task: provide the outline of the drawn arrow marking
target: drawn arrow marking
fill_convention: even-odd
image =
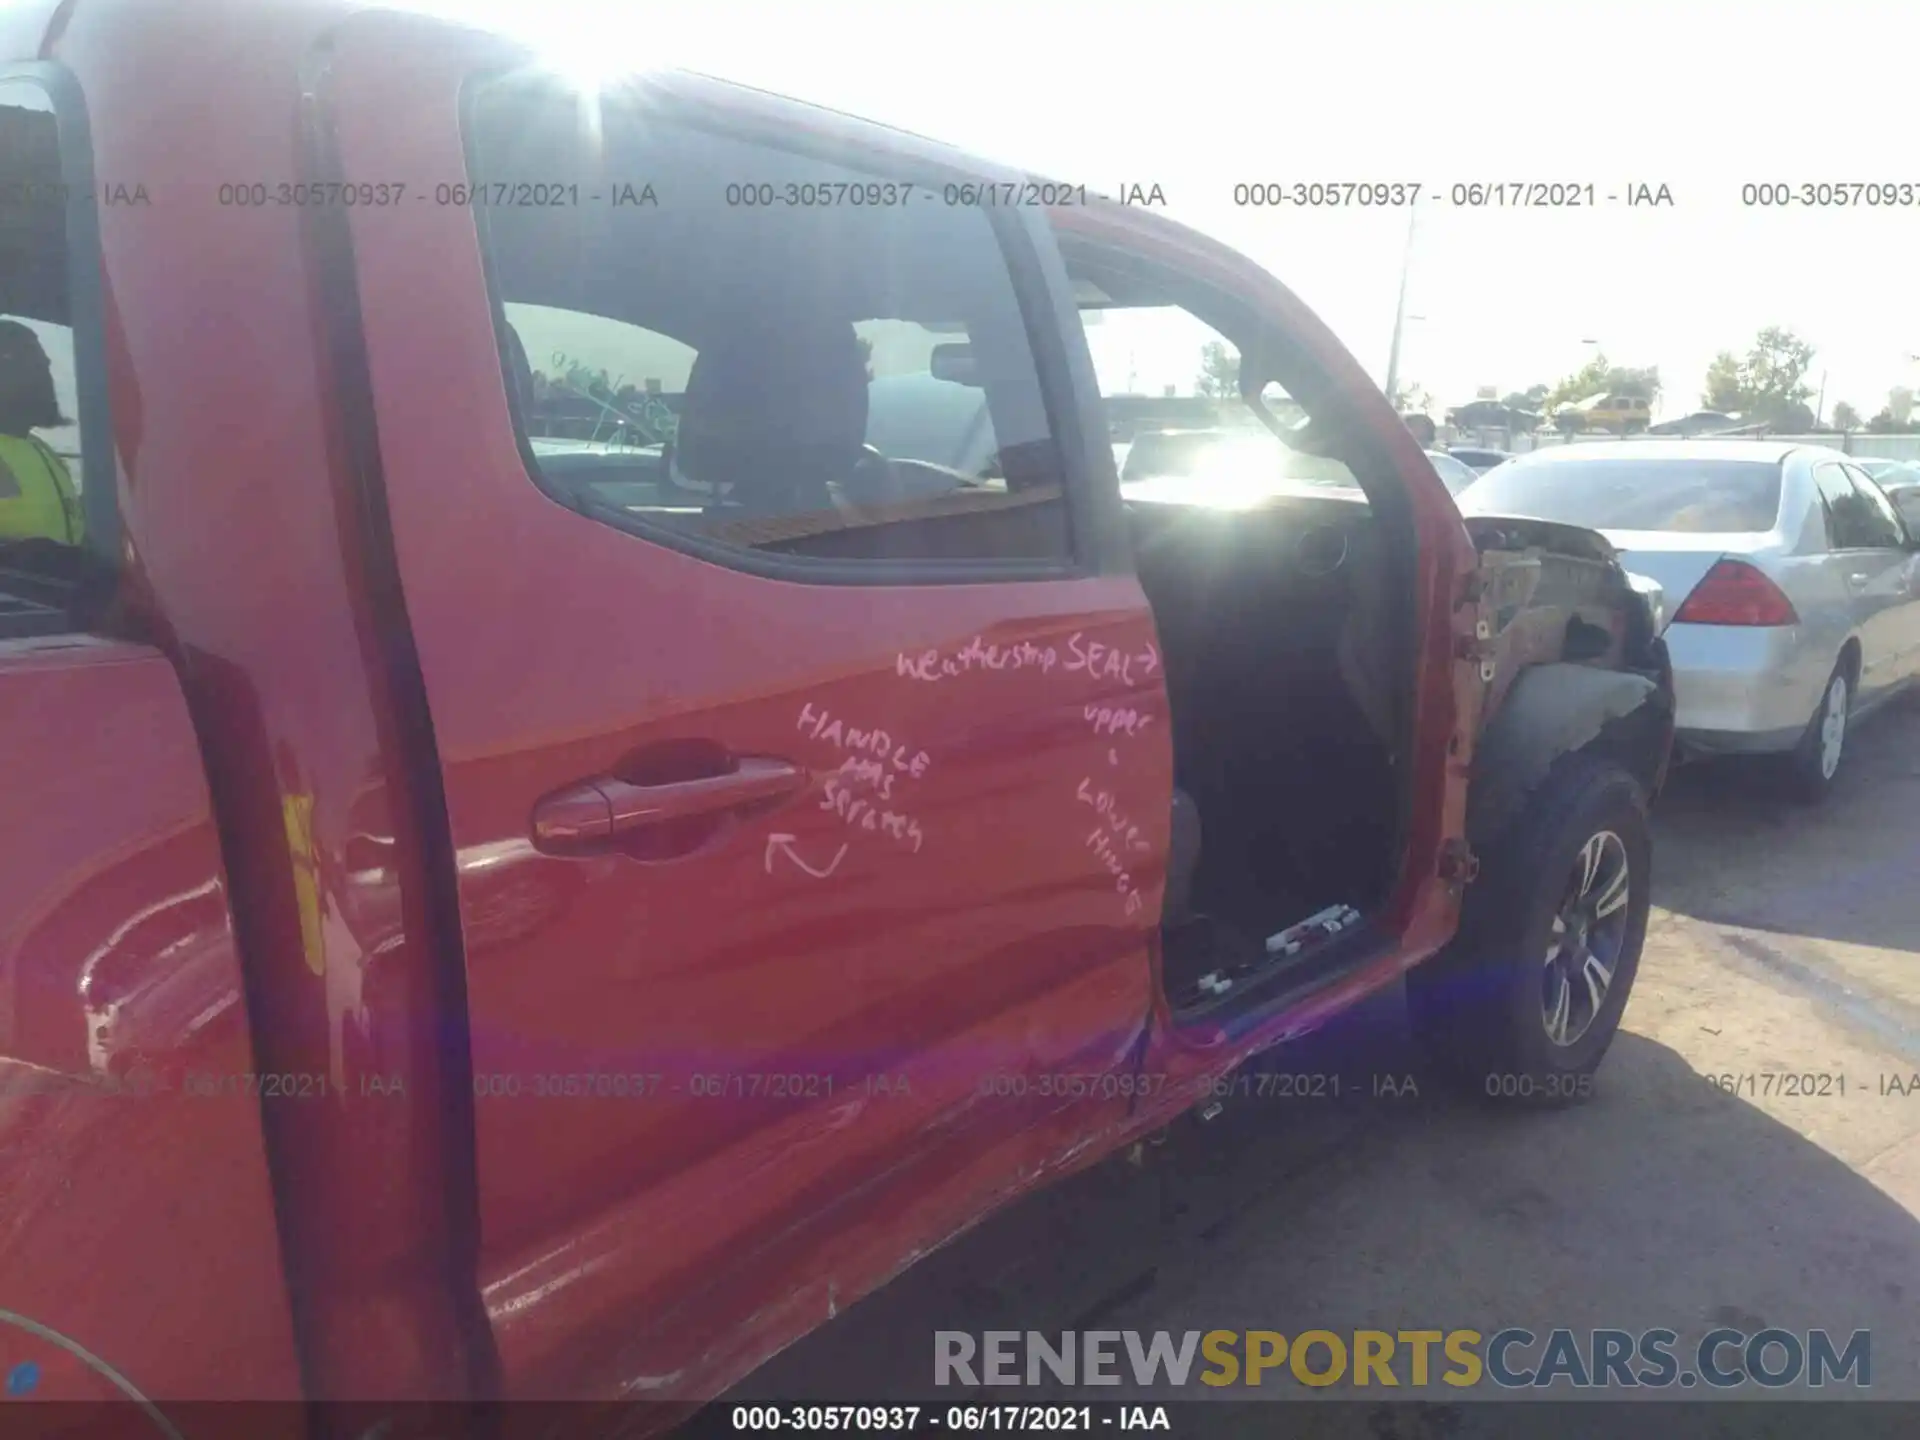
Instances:
[[[776,833],[768,837],[764,858],[766,874],[772,875],[774,867],[774,857],[777,852],[784,852],[793,864],[813,877],[824,879],[832,874],[846,853],[849,846],[844,842],[824,870],[814,868],[802,860],[792,845],[796,837],[790,834]]]

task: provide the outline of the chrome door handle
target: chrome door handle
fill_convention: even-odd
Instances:
[[[811,779],[807,769],[784,760],[765,757],[739,757],[728,772],[640,786],[607,774],[573,784],[540,800],[533,809],[532,830],[536,848],[572,855],[619,848],[622,842],[639,833],[703,817],[722,818],[739,811],[774,803],[803,789]]]
[[[652,785],[635,785],[610,777],[594,783],[608,797],[614,835],[658,824],[721,811],[730,811],[785,797],[807,784],[808,772],[789,762],[773,758],[743,757],[731,773]]]

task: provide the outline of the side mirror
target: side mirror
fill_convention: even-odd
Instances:
[[[977,362],[971,345],[967,343],[951,343],[934,346],[930,354],[929,369],[934,378],[951,383],[976,387],[980,385]]]

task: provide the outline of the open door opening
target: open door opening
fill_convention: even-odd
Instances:
[[[1201,1024],[1314,985],[1374,952],[1365,935],[1399,880],[1409,797],[1407,755],[1416,661],[1413,586],[1417,541],[1403,481],[1372,428],[1307,361],[1225,298],[1133,258],[1070,242],[1064,247],[1106,406],[1142,584],[1158,627],[1171,709],[1176,784],[1160,975],[1176,1022]]]

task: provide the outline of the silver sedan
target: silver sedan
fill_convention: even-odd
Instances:
[[[1463,512],[1553,519],[1599,530],[1619,549],[1628,571],[1657,583],[1664,597],[1664,633],[1675,672],[1680,750],[1691,755],[1774,754],[1796,790],[1810,800],[1824,795],[1842,760],[1849,723],[1920,680],[1920,546],[1882,490],[1847,455],[1822,447],[1756,440],[1647,440],[1558,446],[1531,452],[1489,473],[1457,498]]]

